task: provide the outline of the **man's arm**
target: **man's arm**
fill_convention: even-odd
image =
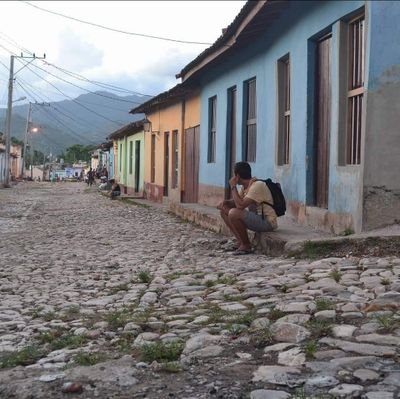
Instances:
[[[237,208],[240,209],[244,209],[253,204],[255,204],[257,203],[253,200],[245,196],[244,198],[241,198],[237,190],[237,189],[236,185],[235,185],[231,187],[233,201],[234,201]]]

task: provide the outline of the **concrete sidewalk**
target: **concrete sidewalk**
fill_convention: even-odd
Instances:
[[[332,246],[349,243],[358,244],[372,238],[377,239],[391,239],[398,240],[400,249],[400,225],[398,224],[368,232],[343,236],[328,233],[323,231],[319,231],[307,226],[302,226],[296,223],[287,216],[278,218],[278,230],[268,233],[255,234],[251,231],[249,235],[253,246],[258,252],[273,256],[287,255],[293,253],[304,250],[305,246],[310,243],[317,245],[327,244]],[[165,204],[156,203],[152,201],[140,198],[131,198],[132,202],[151,207],[155,207],[166,212],[171,212],[181,218],[215,232],[227,236],[233,236],[223,222],[216,208],[198,204],[176,204],[178,203]]]

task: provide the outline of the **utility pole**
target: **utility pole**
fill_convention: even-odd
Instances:
[[[10,72],[8,88],[8,100],[6,117],[5,130],[5,166],[4,187],[9,187],[10,171],[10,155],[11,139],[10,135],[11,127],[11,122],[12,100],[13,89],[14,63],[14,56],[11,56],[10,61]]]
[[[10,187],[9,183],[10,179],[10,158],[11,136],[11,126],[12,108],[12,104],[13,86],[14,76],[36,58],[43,59],[46,57],[36,57],[34,53],[33,56],[25,56],[24,57],[22,53],[21,56],[17,56],[11,55],[10,62],[10,71],[8,89],[8,100],[6,117],[5,132],[5,174],[3,183],[4,187]],[[14,74],[14,58],[28,58],[33,59],[25,65]]]
[[[23,178],[25,169],[25,165],[27,157],[26,152],[27,154],[27,148],[28,134],[30,134],[32,121],[31,122],[32,110],[32,105],[45,106],[50,106],[50,103],[42,102],[43,103],[34,102],[36,103],[29,102],[29,103],[26,126],[24,138],[24,161],[22,165],[22,170],[21,174]],[[32,156],[31,158],[31,164],[32,162]],[[32,140],[31,140],[31,146],[32,144]]]
[[[31,112],[32,108],[31,107],[32,103],[30,101],[29,103],[28,110],[26,127],[24,137],[23,157],[22,168],[21,172],[21,176],[22,178],[24,177],[25,165],[27,161],[27,140],[28,134],[31,124]]]

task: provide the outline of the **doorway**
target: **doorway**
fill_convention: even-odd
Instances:
[[[314,205],[321,208],[328,208],[329,188],[329,153],[330,135],[331,113],[331,37],[330,34],[317,41],[316,50],[315,90],[315,121],[314,144],[315,175],[314,180]]]

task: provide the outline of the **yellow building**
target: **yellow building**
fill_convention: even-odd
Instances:
[[[170,90],[162,93],[130,111],[131,114],[145,113],[146,119],[144,126],[145,135],[144,140],[145,155],[144,174],[144,194],[147,198],[157,202],[186,202],[197,203],[198,197],[200,110],[200,102],[199,93],[194,89],[179,84]]]

